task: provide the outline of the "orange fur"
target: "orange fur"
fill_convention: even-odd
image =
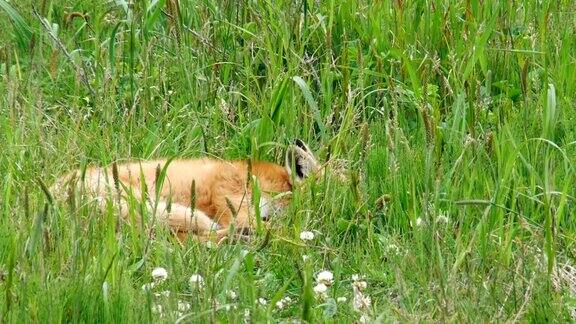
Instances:
[[[100,202],[100,206],[104,207],[106,201],[111,201],[119,208],[121,217],[125,218],[129,217],[129,202],[132,197],[145,204],[149,212],[166,224],[181,238],[191,233],[198,239],[214,239],[219,240],[228,234],[231,226],[236,229],[254,228],[255,216],[252,199],[252,189],[248,182],[249,166],[248,161],[225,161],[206,158],[173,160],[168,164],[163,181],[157,179],[159,171],[163,169],[168,160],[156,160],[125,163],[117,166],[119,183],[115,185],[112,167],[100,168],[87,168],[83,183],[86,192]],[[262,199],[259,203],[262,214],[269,214],[271,209],[277,209],[286,205],[287,198],[273,199],[275,194],[291,192],[292,184],[289,165],[283,166],[269,162],[257,161],[251,164],[251,174],[258,179]],[[72,180],[75,190],[79,184],[80,172],[76,171],[59,179],[54,188],[58,193],[65,192]],[[318,165],[306,146],[305,149],[296,148],[292,153],[297,159],[306,159],[307,170],[314,171]],[[147,192],[142,192],[143,182]],[[157,189],[157,183],[162,183],[161,187]]]

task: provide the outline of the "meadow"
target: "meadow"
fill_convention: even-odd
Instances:
[[[575,1],[385,0],[367,1],[161,0],[0,0],[0,322],[461,322],[563,322],[576,320],[576,191],[576,5]],[[268,230],[260,229],[251,240],[219,245],[178,240],[163,226],[135,226],[125,222],[119,231],[114,208],[103,212],[84,196],[59,202],[48,189],[58,176],[72,169],[133,159],[210,156],[261,159],[282,163],[285,146],[298,138],[307,142],[327,168],[323,178],[299,186],[290,209],[272,219]]]

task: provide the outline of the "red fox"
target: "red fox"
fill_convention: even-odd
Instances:
[[[253,228],[256,223],[252,192],[248,179],[249,172],[257,178],[261,194],[259,203],[260,217],[266,222],[274,211],[287,205],[293,185],[322,170],[311,150],[303,141],[297,140],[286,151],[284,166],[268,162],[258,161],[250,163],[246,160],[227,161],[208,158],[194,159],[141,161],[120,164],[115,167],[88,168],[83,176],[78,170],[59,178],[52,189],[60,196],[71,189],[76,190],[82,186],[85,193],[96,200],[101,208],[106,208],[107,202],[112,202],[119,210],[120,216],[126,219],[130,215],[128,203],[132,197],[145,205],[149,214],[155,216],[162,223],[167,224],[180,240],[191,234],[197,240],[220,240],[230,234],[230,228],[246,232]]]

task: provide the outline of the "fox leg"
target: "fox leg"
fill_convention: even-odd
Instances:
[[[107,196],[112,198],[116,195],[117,199],[112,199],[116,204],[120,203],[121,216],[126,220],[129,216],[128,199],[133,198],[138,202],[145,204],[148,213],[158,218],[162,223],[166,224],[175,232],[190,231],[199,233],[218,229],[218,224],[216,223],[202,211],[195,209],[176,203],[168,203],[163,200],[145,199],[147,195],[143,195],[140,190],[132,186],[121,185],[119,190],[115,189],[111,183],[112,175],[108,173],[108,177],[103,176],[103,172],[101,171],[91,175],[88,179],[88,186],[96,196],[100,197],[100,202]],[[154,191],[153,185],[150,185],[150,190]]]
[[[213,231],[208,231],[200,233],[193,233],[185,231],[180,231],[175,233],[179,241],[184,242],[188,236],[191,236],[194,240],[202,242],[210,241],[218,243],[222,242],[224,238],[228,237],[230,234],[229,228],[224,228],[226,229],[221,229]]]
[[[162,201],[160,201],[155,204],[157,206],[151,206],[148,204],[149,212],[155,212],[158,219],[167,224],[172,230],[176,232],[191,231],[197,233],[210,232],[220,229],[219,225],[203,212],[197,209],[192,210],[191,208],[175,203],[169,205]]]
[[[230,227],[212,231],[200,233],[180,232],[175,233],[180,241],[185,241],[188,236],[191,236],[194,240],[202,242],[210,241],[215,242],[219,244],[223,242],[250,241],[251,235],[251,230],[248,228],[243,228],[232,231]]]
[[[144,198],[146,196],[141,193],[139,189],[129,186],[121,185],[117,190],[112,183],[112,174],[107,174],[101,170],[94,170],[86,178],[84,182],[84,187],[86,191],[97,203],[101,210],[105,211],[108,200],[114,207],[119,209],[120,217],[126,220],[130,220],[130,206],[129,201],[133,201],[145,204],[147,212],[156,217],[162,223],[166,224],[175,232],[194,232],[199,233],[213,231],[217,230],[219,226],[202,211],[174,203],[169,204],[162,200],[154,201]],[[79,188],[80,182],[76,173],[73,177],[69,176],[68,179],[62,179],[54,190],[61,193],[70,188]],[[68,188],[64,185],[67,184]]]
[[[94,169],[87,173],[83,183],[80,179],[79,172],[75,172],[63,177],[51,188],[61,199],[66,196],[66,192],[76,191],[83,187],[85,192],[95,200],[102,211],[106,211],[109,202],[118,209],[121,219],[130,220],[131,216],[131,205],[129,201],[145,204],[147,212],[156,217],[162,223],[168,225],[173,232],[181,239],[187,235],[191,234],[200,241],[211,240],[219,241],[229,233],[228,228],[222,229],[218,224],[202,211],[176,203],[169,204],[163,200],[151,201],[141,194],[140,190],[132,186],[122,184],[115,188],[111,173],[101,169]],[[136,221],[141,220],[137,217]]]
[[[244,240],[248,238],[254,225],[250,220],[250,202],[246,196],[233,196],[228,199],[229,203],[223,202],[218,206],[218,210],[214,219],[209,219],[215,223],[211,228],[192,232],[178,231],[176,234],[181,241],[185,240],[186,236],[191,235],[196,241],[211,241],[221,243],[227,239],[232,241],[239,240]]]
[[[144,202],[138,201],[145,204],[147,213],[153,216],[161,223],[169,226],[172,231],[176,233],[183,232],[192,232],[196,233],[213,232],[221,227],[202,211],[181,205],[177,203],[173,203],[169,204],[163,201],[151,202],[152,201]],[[130,207],[125,198],[121,198],[119,202],[114,202],[113,205],[119,207],[120,211],[120,216],[124,219],[130,219]],[[104,209],[105,205],[105,199],[101,198],[97,200],[104,203],[104,205],[100,204],[100,208]]]
[[[219,242],[230,233],[229,228],[221,228],[221,226],[210,218],[203,212],[197,209],[192,209],[176,203],[168,204],[162,201],[155,203],[147,201],[146,206],[147,213],[158,220],[162,225],[167,225],[171,231],[178,239],[181,242],[185,241],[188,236],[191,236],[194,240],[203,242],[208,241]],[[131,216],[130,206],[125,198],[121,198],[119,202],[112,202],[113,206],[120,210],[120,215],[122,219],[129,220]],[[96,197],[102,210],[106,210],[106,199]]]

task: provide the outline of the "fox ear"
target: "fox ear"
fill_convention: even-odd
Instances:
[[[300,181],[305,178],[306,178],[319,169],[319,164],[314,156],[313,152],[309,148],[302,140],[296,139],[293,145],[290,145],[286,153],[285,162],[285,167],[292,180],[292,173],[294,173],[294,180]]]

